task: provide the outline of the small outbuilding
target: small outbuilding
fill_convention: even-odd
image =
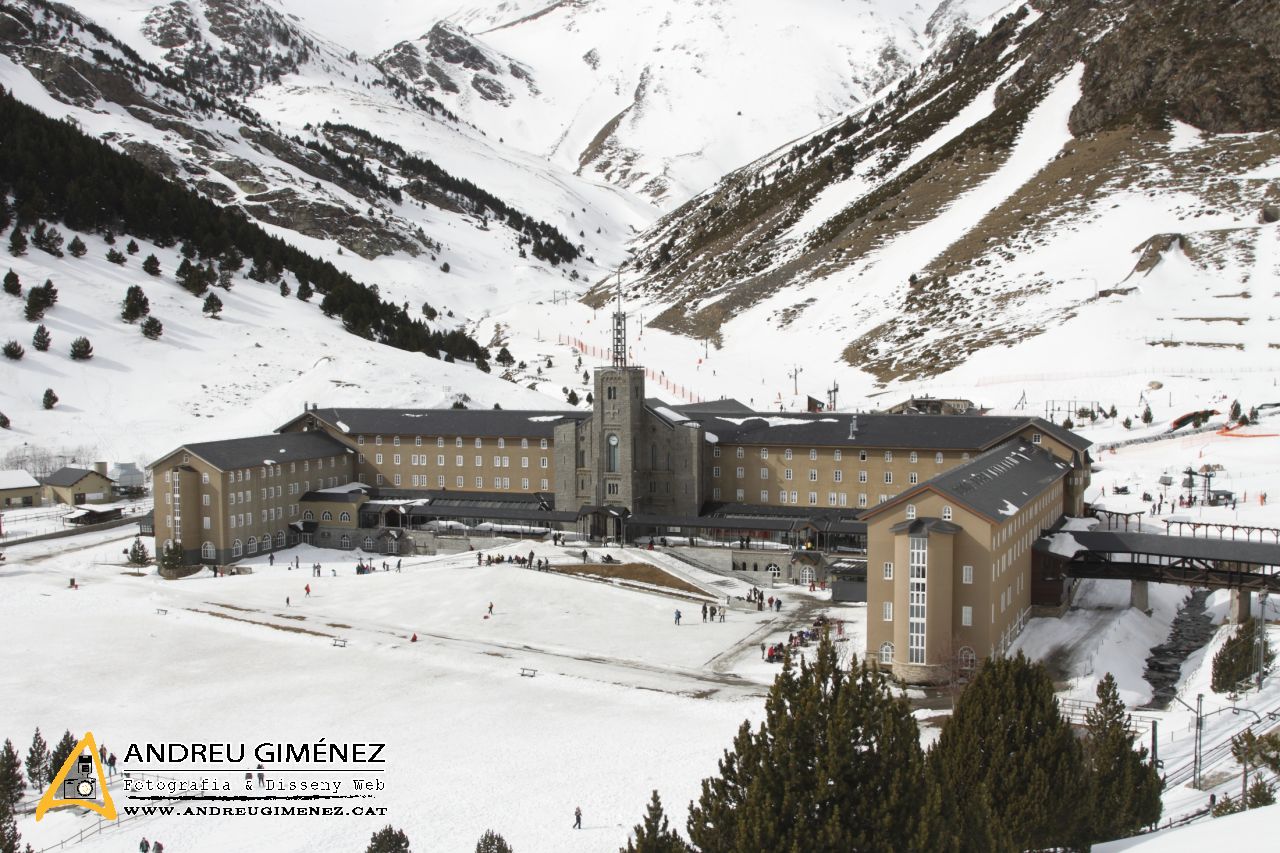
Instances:
[[[113,482],[103,471],[71,467],[64,467],[52,473],[42,481],[47,501],[52,504],[81,505],[87,503],[101,503],[114,501]],[[105,469],[105,464],[99,464],[101,468]]]
[[[24,470],[0,470],[0,508],[13,508],[38,506],[41,502],[41,483]]]

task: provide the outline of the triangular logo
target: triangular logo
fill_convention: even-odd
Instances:
[[[37,804],[35,816],[38,822],[49,809],[70,806],[77,806],[94,811],[110,821],[117,817],[117,812],[107,788],[105,775],[92,733],[86,733],[64,762],[51,784],[45,791]]]

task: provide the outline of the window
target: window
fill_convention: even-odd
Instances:
[[[209,484],[209,477],[208,473],[201,473],[201,482],[206,485]]]
[[[339,520],[343,522],[351,522],[351,517],[350,512],[344,511],[339,514]]]
[[[505,449],[505,438],[499,437],[497,441],[497,445],[499,449]]]
[[[769,492],[766,490],[760,490],[760,502],[767,504],[769,501]]]
[[[365,436],[359,435],[357,438],[357,445],[362,447],[365,443]]]
[[[529,466],[529,458],[526,456],[521,457],[521,467],[527,469]]]
[[[926,642],[925,628],[926,622],[927,592],[927,539],[923,537],[911,536],[908,543],[909,566],[908,661],[914,664],[925,664]]]
[[[953,518],[952,508],[948,505],[943,507],[942,512],[942,516],[943,520],[949,521]]]
[[[521,489],[526,491],[529,490],[529,478],[521,478]]]
[[[455,455],[455,466],[460,467],[464,465],[464,457],[461,455]]]
[[[860,483],[864,483],[868,482],[868,474],[866,470],[859,471],[858,482]]]
[[[721,449],[718,445],[713,447],[713,458],[720,458],[721,454]]]
[[[808,494],[808,504],[812,506],[817,505],[818,499],[817,501],[818,496],[817,492],[810,491]]]
[[[935,455],[935,464],[942,464],[944,457],[942,452],[937,452]]]
[[[455,484],[456,488],[465,488],[465,480],[463,476],[457,476],[455,479]]]
[[[211,530],[211,518],[208,516],[202,516],[202,529],[207,530]]]
[[[544,469],[548,469],[548,457],[540,457],[540,468]]]
[[[204,506],[210,506],[210,494],[203,494],[201,497],[203,507]],[[166,493],[166,497],[170,497],[169,493]]]
[[[744,448],[739,446],[736,450],[736,458],[740,459],[744,458]]]
[[[243,545],[240,539],[235,539],[232,544],[232,556],[236,558],[243,556]]]
[[[797,503],[797,491],[793,489],[790,493],[790,502],[793,504]]]
[[[890,471],[886,471],[884,474],[884,484],[893,484],[893,473]]]
[[[859,453],[859,461],[866,461],[868,457],[867,452],[868,451],[862,450]]]
[[[307,521],[314,521],[314,513],[310,510],[306,510],[303,514],[303,519]]]
[[[348,534],[343,534],[339,540],[339,544],[340,548],[345,550],[350,549],[351,545],[351,538]]]
[[[909,504],[906,509],[906,518],[912,520],[916,519],[917,515],[916,506],[913,504]]]
[[[882,604],[882,620],[888,622],[893,620],[893,601],[884,601]]]
[[[893,661],[894,651],[894,646],[892,642],[883,642],[879,648],[879,663],[883,665],[891,665]]]
[[[396,473],[393,478],[394,484],[396,486],[400,486],[402,483],[402,475]]]
[[[809,469],[809,482],[817,482],[818,478],[818,473],[817,469]]]
[[[745,493],[743,489],[735,489],[735,500],[738,502],[743,502],[745,499]]]
[[[463,437],[459,436],[455,438],[455,447],[463,447]]]
[[[713,466],[713,478],[719,478],[722,474],[720,466]]]
[[[828,492],[828,506],[837,506],[837,492]]]
[[[964,673],[971,673],[976,667],[976,655],[973,649],[967,646],[961,648],[958,653],[959,670]]]
[[[493,458],[494,462],[493,464],[496,469],[502,467],[502,457],[495,455]]]
[[[735,471],[735,475],[739,480],[745,476],[745,471],[744,467],[738,466]]]
[[[445,466],[445,457],[442,455],[437,455],[437,466]]]
[[[779,495],[779,502],[782,504],[788,504],[788,490],[780,490]]]
[[[909,484],[914,485],[918,483],[918,473],[914,471],[909,472]]]
[[[441,489],[445,488],[445,477],[442,475],[437,475],[437,488]]]
[[[892,561],[886,561],[883,565],[883,576],[884,580],[893,580],[893,573],[894,567]]]
[[[784,459],[787,461],[791,461],[793,457],[793,453],[791,448],[786,448],[784,452]]]
[[[909,462],[913,464],[918,463],[918,452],[912,451],[909,455]]]
[[[760,479],[765,480],[769,478],[769,468],[760,468]]]
[[[1032,443],[1037,445],[1041,444],[1042,440],[1042,434],[1037,432],[1032,434]]]
[[[548,479],[542,478],[544,479],[540,479],[540,484],[539,488],[545,492],[549,487],[549,483]]]
[[[769,452],[767,447],[761,447],[760,450],[760,459],[769,459]]]
[[[372,551],[374,547],[374,542],[372,537],[365,537],[363,544],[363,548],[367,551]]]
[[[415,436],[415,446],[421,447],[423,443],[421,436]]]
[[[835,470],[833,476],[834,482],[838,483],[842,482],[842,478],[843,472],[840,470]]]
[[[866,493],[859,493],[857,507],[863,508],[867,507],[868,503],[868,497]]]
[[[809,458],[812,462],[817,459],[817,453],[816,449],[811,448],[809,451]]]
[[[606,493],[611,496],[617,496],[619,493],[619,483],[612,481],[606,484]]]
[[[474,467],[481,467],[483,464],[483,457],[480,455],[476,455],[474,458]]]
[[[838,462],[842,461],[842,451],[837,448],[834,452],[834,461]]]
[[[540,449],[548,449],[548,439],[544,438],[540,440]]]
[[[482,476],[476,476],[475,479],[475,489],[483,489],[483,485],[484,481]]]
[[[398,435],[393,437],[393,446],[400,446],[400,438]]]
[[[393,464],[397,466],[401,464],[401,454],[393,454]]]
[[[201,558],[207,560],[212,560],[216,558],[216,550],[214,544],[206,540],[201,547]]]
[[[964,627],[972,627],[972,606],[961,606],[961,625]]]
[[[474,441],[474,445],[477,449],[482,447],[482,437],[476,437]]]
[[[444,440],[443,436],[438,436],[436,444],[437,448],[442,448],[444,445]]]
[[[793,472],[791,468],[785,468],[784,471],[784,479],[787,481],[791,481],[793,478]]]
[[[257,553],[257,541],[255,537],[249,537],[246,543],[245,549],[246,553],[251,555]]]
[[[375,456],[375,464],[381,465],[383,462],[383,454],[377,453]]]
[[[378,435],[379,436],[375,436],[375,445],[380,446],[382,445],[382,436]]]

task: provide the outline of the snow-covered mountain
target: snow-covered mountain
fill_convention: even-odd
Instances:
[[[730,362],[762,348],[785,352],[801,333],[809,363],[830,364],[833,376],[852,388],[932,377],[961,386],[987,373],[1059,371],[1069,352],[1100,367],[1256,368],[1276,362],[1280,281],[1280,6],[1263,1],[1035,0],[956,38],[873,103],[762,157],[664,218],[643,240],[629,279],[629,293],[656,327],[720,342]],[[613,293],[601,288],[594,305]]]

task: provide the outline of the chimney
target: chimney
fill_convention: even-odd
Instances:
[[[107,476],[108,467],[108,463],[104,461],[99,461],[94,463],[93,464],[93,470],[99,474],[105,477]]]

